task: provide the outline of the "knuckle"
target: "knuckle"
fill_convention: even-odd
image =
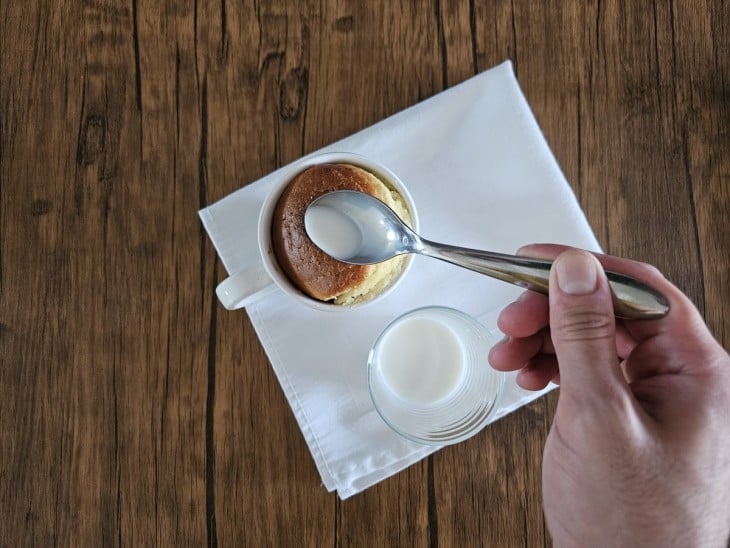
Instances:
[[[645,263],[638,263],[641,267],[643,271],[643,277],[647,282],[651,280],[662,280],[666,279],[664,275],[660,269],[655,266],[651,264]]]
[[[569,314],[563,315],[559,320],[556,325],[552,326],[552,334],[562,340],[592,340],[613,338],[615,330],[615,321],[612,316],[606,314],[600,311],[592,309],[586,309],[573,311]]]
[[[665,277],[662,271],[657,267],[653,265],[644,263],[648,273],[651,277],[660,278],[665,278]]]

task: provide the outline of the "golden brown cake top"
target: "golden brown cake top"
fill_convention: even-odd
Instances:
[[[287,186],[277,202],[272,222],[272,242],[273,250],[279,264],[291,281],[305,293],[318,300],[327,301],[361,284],[372,270],[371,266],[350,265],[336,260],[319,249],[308,237],[305,230],[304,217],[307,207],[319,196],[337,190],[352,190],[369,193],[382,199],[388,190],[378,178],[361,168],[348,164],[320,164],[308,168],[296,176]]]

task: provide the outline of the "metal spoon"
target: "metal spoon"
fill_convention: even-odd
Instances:
[[[381,201],[366,193],[343,190],[325,194],[311,203],[305,214],[305,228],[311,240],[326,253],[343,262],[362,265],[378,263],[404,253],[415,253],[435,258],[544,294],[548,293],[549,272],[553,261],[528,258],[458,247],[426,240],[405,225],[394,211]],[[656,319],[665,316],[669,309],[668,301],[662,294],[634,278],[618,273],[606,271],[613,294],[614,311],[617,317],[628,319]]]

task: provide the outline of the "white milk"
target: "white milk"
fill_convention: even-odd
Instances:
[[[324,206],[314,205],[309,208],[305,216],[305,228],[310,239],[321,249],[326,253],[336,258],[345,259],[352,257],[357,253],[361,246],[362,238],[360,230],[347,215],[334,208]]]
[[[385,383],[398,397],[409,402],[421,405],[435,403],[447,396],[458,387],[464,374],[465,354],[461,343],[452,329],[442,321],[424,317],[410,317],[393,326],[383,337],[379,344],[376,360]]]

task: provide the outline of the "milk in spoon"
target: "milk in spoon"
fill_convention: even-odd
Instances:
[[[362,235],[359,228],[348,215],[333,207],[318,205],[314,205],[309,208],[305,217],[305,229],[311,240],[323,251],[333,257],[351,257],[356,255],[362,244]]]

